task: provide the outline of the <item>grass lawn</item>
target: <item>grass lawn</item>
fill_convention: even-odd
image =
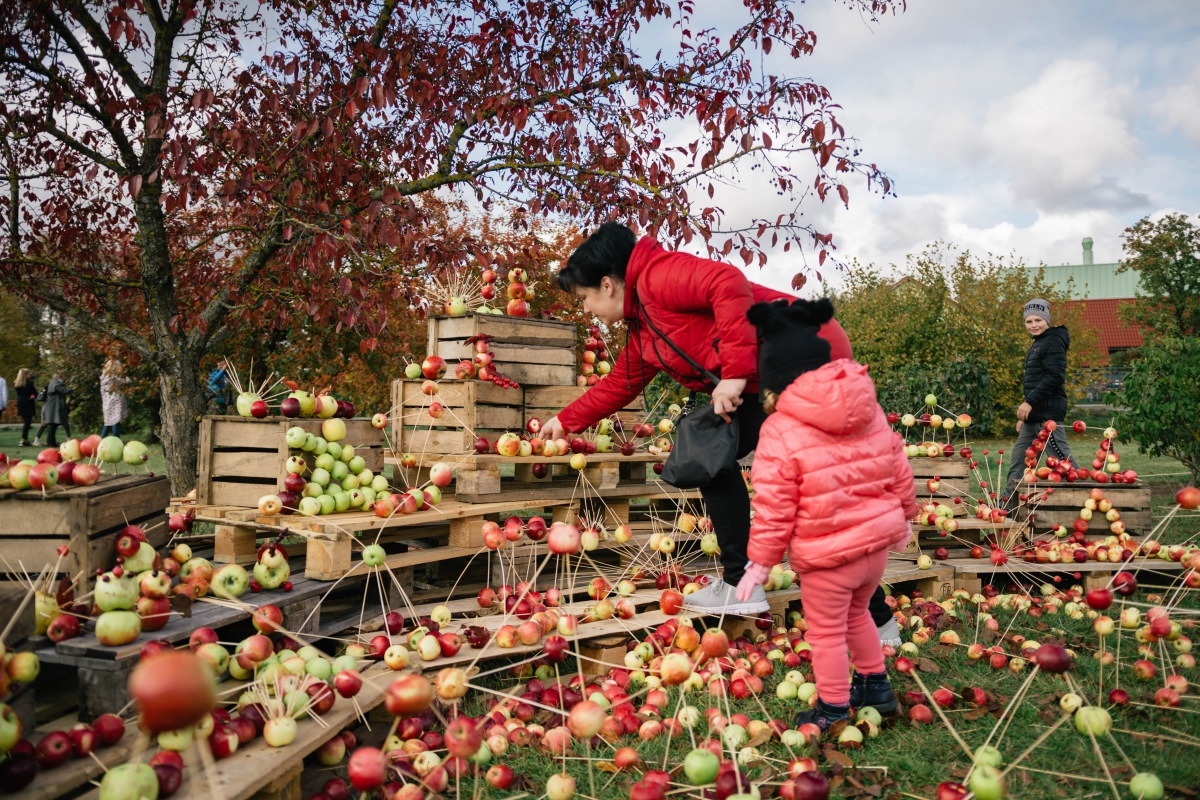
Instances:
[[[0,426],[0,453],[4,453],[9,459],[34,459],[46,447],[19,447],[21,425],[6,424]],[[135,468],[125,464],[113,465],[102,465],[102,470],[106,473],[114,472],[123,473],[142,473],[148,468],[153,474],[165,474],[166,464],[161,443],[149,445],[149,459],[144,467]],[[144,441],[149,432],[143,431],[134,431],[120,436],[126,442],[137,439]],[[79,439],[93,432],[73,429],[72,433]],[[67,439],[60,428],[58,434],[59,445]],[[36,427],[31,430],[30,436],[36,431]]]

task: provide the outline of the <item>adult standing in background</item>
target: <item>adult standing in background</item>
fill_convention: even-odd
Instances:
[[[1025,455],[1047,420],[1058,423],[1046,441],[1047,453],[1063,461],[1074,462],[1063,427],[1068,407],[1065,383],[1070,336],[1066,326],[1051,326],[1050,302],[1036,297],[1023,307],[1023,324],[1033,340],[1026,354],[1023,378],[1023,402],[1016,410],[1018,438],[1011,451],[1011,459],[1004,494],[1007,509],[1011,510],[1019,504],[1019,487],[1026,468]]]
[[[121,373],[121,363],[111,356],[106,362],[100,376],[100,392],[102,408],[103,426],[100,433],[101,437],[110,436],[119,436],[119,424],[127,415],[127,403],[122,391],[122,385],[129,381]]]
[[[0,376],[0,415],[2,415],[7,409],[9,401],[9,392],[7,382],[4,377]]]
[[[229,364],[228,359],[222,358],[216,367],[210,373],[207,380],[207,389],[210,401],[213,407],[213,413],[219,415],[226,415],[231,401],[230,395]]]
[[[35,384],[35,376],[32,370],[28,368],[21,368],[18,373],[14,385],[14,392],[16,393],[17,413],[23,424],[19,447],[29,447],[28,435],[36,409],[35,403],[38,393]]]
[[[757,331],[745,316],[752,303],[792,297],[751,282],[735,266],[665,249],[649,236],[639,239],[625,224],[605,223],[577,248],[557,275],[558,286],[583,300],[584,311],[609,326],[624,319],[629,338],[611,373],[543,425],[542,436],[551,437],[581,431],[629,404],[659,372],[665,371],[685,387],[711,395],[714,412],[739,421],[739,459],[754,450],[764,415],[757,396]],[[711,483],[700,490],[720,545],[723,575],[685,599],[686,608],[709,613],[758,614],[770,609],[761,585],[747,601],[737,601],[734,589],[744,574],[750,523],[750,500],[740,468],[735,464],[723,469]],[[849,340],[837,321],[829,320],[818,333],[829,342],[835,359],[852,357]],[[720,380],[714,387],[651,329],[650,324]]]
[[[35,436],[34,446],[41,446],[41,437],[43,432],[49,429],[46,442],[47,447],[57,447],[57,430],[59,426],[63,427],[67,437],[71,437],[68,415],[67,399],[70,391],[59,375],[54,375],[43,394],[42,423]]]

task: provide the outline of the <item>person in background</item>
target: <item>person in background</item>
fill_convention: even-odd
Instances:
[[[215,414],[223,415],[227,413],[230,404],[229,371],[229,360],[222,358],[210,373],[207,380],[207,389]]]
[[[754,451],[764,416],[757,399],[757,334],[745,315],[753,302],[792,297],[750,282],[741,270],[731,265],[667,250],[651,237],[638,238],[628,226],[605,222],[574,251],[557,275],[558,286],[583,300],[584,311],[608,326],[624,319],[628,332],[627,344],[608,375],[543,425],[541,435],[552,438],[586,429],[630,403],[657,374],[664,371],[688,389],[710,394],[715,412],[728,418],[736,416],[739,424],[739,459]],[[721,576],[685,599],[687,609],[716,614],[759,614],[770,609],[761,585],[746,600],[738,601],[733,593],[744,572],[750,521],[750,499],[740,467],[731,464],[700,492],[720,545]],[[851,355],[850,341],[837,321],[829,320],[820,330],[839,359]],[[720,380],[714,386],[651,329],[651,325]]]
[[[119,436],[119,424],[127,415],[127,403],[122,391],[122,385],[129,380],[122,375],[122,365],[117,359],[110,357],[106,362],[100,376],[100,391],[103,420],[103,426],[100,433],[100,437],[113,436]]]
[[[9,401],[9,394],[8,385],[6,379],[0,376],[0,415],[3,415],[7,409]]]
[[[14,390],[16,394],[17,413],[23,423],[19,447],[29,447],[28,435],[36,409],[35,403],[38,395],[38,391],[35,385],[35,376],[32,370],[28,368],[22,368],[18,372],[14,385]]]
[[[57,447],[57,430],[59,426],[63,427],[67,437],[71,437],[68,415],[67,398],[71,392],[58,374],[54,375],[42,395],[43,404],[41,416],[42,422],[35,436],[34,446],[41,446],[42,433],[49,429],[46,441],[46,447]]]
[[[895,713],[899,704],[889,684],[878,633],[867,607],[884,574],[890,549],[903,546],[913,534],[910,521],[918,511],[914,479],[901,440],[887,422],[866,367],[850,359],[830,360],[830,347],[817,331],[834,316],[832,303],[827,300],[762,303],[751,306],[748,317],[760,330],[758,377],[765,414],[752,471],[754,516],[747,551],[749,560],[736,593],[740,602],[760,588],[786,552],[798,575],[818,698],[816,706],[798,715],[794,724],[814,723],[824,731],[836,721],[848,718],[850,707],[874,706],[881,714]],[[852,683],[846,682],[851,662],[856,669]]]
[[[1046,452],[1062,461],[1075,463],[1062,426],[1068,411],[1065,384],[1070,337],[1066,326],[1051,326],[1050,304],[1044,299],[1036,298],[1027,302],[1023,309],[1024,326],[1033,340],[1026,354],[1023,381],[1023,402],[1016,410],[1018,438],[1011,451],[1011,459],[1003,497],[1009,511],[1019,506],[1019,487],[1026,468],[1025,455],[1047,420],[1058,423],[1046,442]]]

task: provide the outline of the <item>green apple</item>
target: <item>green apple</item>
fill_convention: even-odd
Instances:
[[[968,779],[968,787],[974,795],[977,800],[1002,800],[1006,795],[1004,780],[1000,772],[995,766],[977,765]]]
[[[153,768],[143,763],[133,763],[131,764],[119,764],[108,769],[101,781],[98,793],[99,800],[157,800],[159,789],[158,778]]]
[[[714,782],[720,765],[720,758],[710,750],[703,747],[698,747],[693,749],[685,756],[683,766],[685,774],[692,786],[701,786],[710,784]]]
[[[237,564],[225,564],[215,571],[210,582],[210,591],[216,596],[224,599],[235,600],[243,596],[249,587],[249,576],[244,567]]]
[[[298,426],[294,426],[287,429],[285,433],[285,442],[289,448],[296,449],[300,449],[303,445],[309,433],[303,428]]]
[[[1151,773],[1138,773],[1130,780],[1129,791],[1131,797],[1140,800],[1161,800],[1164,795],[1164,786],[1161,780],[1155,775]]]

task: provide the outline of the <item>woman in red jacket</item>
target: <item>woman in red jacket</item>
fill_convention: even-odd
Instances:
[[[759,377],[766,417],[752,469],[754,519],[748,546],[749,562],[737,591],[738,600],[752,596],[787,551],[789,564],[798,573],[818,696],[816,707],[798,716],[796,723],[814,722],[824,731],[834,722],[848,717],[849,706],[874,706],[883,714],[894,713],[898,705],[888,682],[879,637],[867,606],[887,567],[888,550],[905,544],[911,535],[910,520],[918,513],[913,475],[899,438],[890,428],[865,367],[850,359],[830,360],[830,347],[816,332],[834,316],[831,302],[826,300],[756,304],[749,317],[761,331]],[[853,685],[846,685],[851,661],[856,669]]]
[[[728,419],[737,416],[739,427],[739,459],[755,449],[764,415],[757,401],[757,333],[745,316],[752,303],[790,296],[749,282],[741,271],[731,265],[666,250],[650,237],[637,238],[631,228],[615,223],[605,223],[577,248],[557,276],[559,286],[583,299],[585,311],[609,326],[623,319],[628,327],[628,341],[611,372],[542,427],[544,438],[581,431],[627,406],[661,370],[689,389],[711,394],[714,410]],[[718,614],[758,614],[770,608],[761,586],[744,601],[736,601],[733,590],[743,575],[750,524],[750,501],[740,469],[731,465],[700,491],[720,545],[723,576],[685,599],[686,608]],[[820,330],[839,359],[852,356],[849,341],[837,321],[830,320]],[[721,381],[713,386],[656,334],[646,321]]]

